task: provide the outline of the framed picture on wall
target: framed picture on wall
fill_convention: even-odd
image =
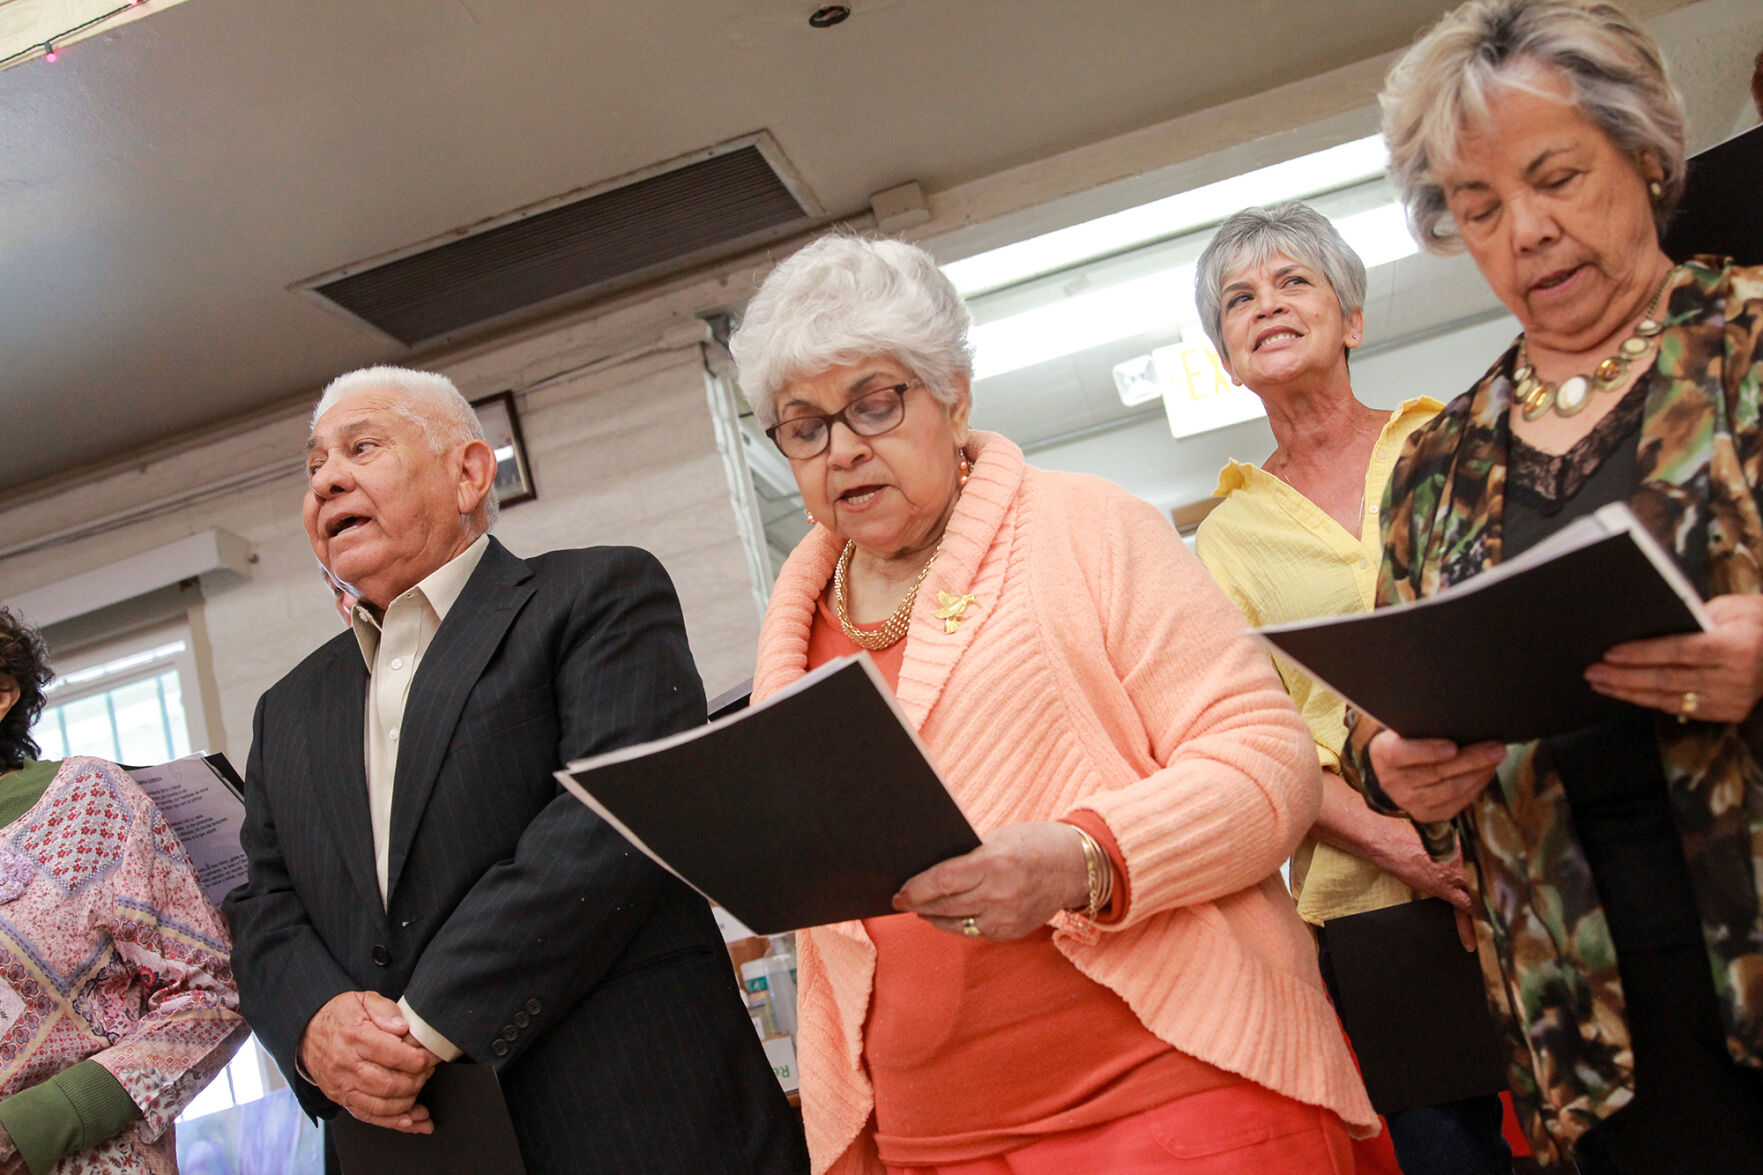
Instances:
[[[512,391],[503,391],[471,402],[498,462],[494,488],[499,506],[506,507],[536,498],[536,492]]]

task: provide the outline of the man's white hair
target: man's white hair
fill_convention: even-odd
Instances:
[[[418,425],[431,449],[439,454],[474,440],[488,441],[476,412],[446,375],[387,365],[354,370],[332,380],[324,389],[312,415],[310,426],[315,428],[319,418],[343,400],[356,393],[374,391],[393,393],[392,409]],[[484,501],[487,525],[493,526],[500,510],[493,488]]]

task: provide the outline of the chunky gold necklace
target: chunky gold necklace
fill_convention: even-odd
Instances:
[[[1615,354],[1602,360],[1590,375],[1575,375],[1557,384],[1541,381],[1528,359],[1527,340],[1521,340],[1514,373],[1515,395],[1526,421],[1535,421],[1551,410],[1563,417],[1574,416],[1590,402],[1592,391],[1608,392],[1625,383],[1632,363],[1648,352],[1664,328],[1653,313],[1679,268],[1674,266],[1667,272],[1641,319]]]
[[[941,542],[940,538],[937,547],[911,584],[900,604],[889,618],[877,629],[866,630],[856,627],[849,619],[846,595],[847,570],[856,547],[854,540],[846,543],[836,566],[834,576],[834,599],[836,615],[843,633],[856,644],[871,651],[879,651],[896,643],[906,635],[918,591],[940,552]]]

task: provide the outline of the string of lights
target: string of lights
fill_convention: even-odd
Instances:
[[[148,0],[127,0],[114,9],[91,18],[56,35],[34,43],[5,57],[0,57],[0,70],[37,55],[49,63],[55,63],[60,58],[56,43],[64,43],[70,38],[78,36],[142,5]]]

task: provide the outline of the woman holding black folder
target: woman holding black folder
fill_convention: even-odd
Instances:
[[[1763,272],[1704,257],[1674,267],[1658,240],[1683,186],[1683,117],[1656,48],[1639,25],[1614,6],[1565,0],[1475,0],[1439,22],[1391,71],[1381,98],[1393,172],[1418,240],[1436,252],[1461,243],[1525,331],[1485,376],[1409,442],[1385,497],[1385,548],[1377,602],[1390,605],[1430,595],[1512,556],[1607,502],[1626,501],[1707,597],[1713,632],[1618,645],[1585,672],[1595,690],[1635,705],[1625,718],[1511,748],[1402,738],[1362,715],[1352,719],[1348,761],[1375,807],[1413,816],[1435,857],[1462,849],[1471,863],[1488,999],[1514,1047],[1510,1076],[1538,1146],[1570,1152],[1583,1173],[1755,1172],[1763,1146],[1763,738],[1755,710],[1763,689],[1763,522],[1757,490],[1763,469]],[[1535,601],[1570,618],[1573,599]]]
[[[836,655],[868,651],[984,843],[904,883],[891,915],[801,933],[799,1047],[805,1122],[815,1172],[1064,1175],[1075,1166],[1118,1173],[1350,1172],[1348,1133],[1372,1133],[1375,1122],[1318,975],[1312,947],[1277,872],[1316,814],[1320,784],[1311,738],[1236,613],[1156,510],[1102,480],[1036,471],[1007,439],[968,428],[971,367],[966,306],[926,253],[903,243],[831,235],[784,261],[754,296],[732,345],[744,391],[792,468],[815,526],[780,572],[761,636],[754,699],[772,694]]]
[[[1231,378],[1262,399],[1275,440],[1274,452],[1259,465],[1230,461],[1220,474],[1216,507],[1197,530],[1195,553],[1251,624],[1258,627],[1370,609],[1382,539],[1377,517],[1383,490],[1406,438],[1441,409],[1438,401],[1419,396],[1390,411],[1373,410],[1354,396],[1348,355],[1363,340],[1366,270],[1360,258],[1328,219],[1304,203],[1242,209],[1221,224],[1196,264],[1195,295],[1203,324]],[[1464,946],[1473,950],[1464,877],[1459,861],[1433,862],[1408,821],[1373,813],[1340,774],[1344,700],[1294,662],[1275,658],[1281,679],[1313,734],[1325,781],[1321,812],[1290,864],[1290,885],[1301,917],[1315,928],[1325,980],[1336,991],[1329,922],[1434,896],[1454,905]],[[1501,1134],[1501,1100],[1492,1092],[1388,1113],[1389,1142],[1405,1175],[1494,1175],[1511,1170],[1511,1152]],[[1437,1027],[1442,1013],[1435,996],[1415,989],[1411,1001]]]

